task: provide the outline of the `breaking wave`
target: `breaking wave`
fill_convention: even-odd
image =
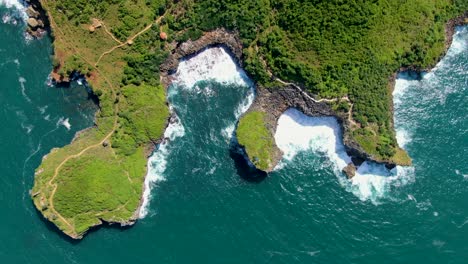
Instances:
[[[175,78],[174,83],[179,86],[183,86],[187,88],[191,88],[195,87],[196,83],[200,81],[208,81],[213,80],[222,84],[235,84],[243,86],[254,86],[243,69],[238,66],[224,47],[212,47],[204,50],[195,56],[187,59],[182,60],[179,64],[177,71],[174,76]]]
[[[4,15],[2,18],[3,23],[7,24],[8,23],[15,23],[14,20],[18,16],[25,21],[26,21],[28,17],[25,11],[26,11],[25,2],[20,0],[0,0],[0,7],[3,6],[10,9],[14,9],[19,12],[18,14],[14,14],[11,16],[8,14]]]
[[[66,118],[62,117],[58,119],[57,124],[56,122],[57,127],[61,125],[65,127],[68,131],[69,130],[71,129],[71,125],[69,121],[69,118]]]
[[[225,85],[234,85],[248,87],[250,88],[247,96],[238,106],[234,113],[237,120],[247,110],[253,102],[255,95],[254,86],[252,81],[248,77],[244,70],[238,66],[229,53],[224,47],[212,47],[206,49],[194,56],[181,61],[175,74],[173,83],[179,88],[186,89],[193,89],[200,93],[204,93],[208,96],[213,96],[213,90],[208,87],[202,90],[196,83],[204,81],[213,81]],[[172,141],[179,137],[184,136],[185,132],[183,125],[179,121],[169,125],[165,132],[164,137],[170,139],[164,141],[148,160],[148,173],[145,182],[145,188],[142,205],[140,211],[140,218],[144,218],[149,212],[149,202],[151,198],[151,189],[154,183],[164,180],[164,173],[166,169],[167,159],[170,152],[168,145]],[[225,138],[229,140],[231,138],[235,128],[234,123],[226,127],[221,132]]]
[[[185,130],[183,126],[180,122],[170,123],[166,130],[164,136],[164,141],[160,144],[155,152],[151,156],[148,161],[147,166],[147,175],[145,179],[144,186],[145,186],[143,195],[143,199],[139,215],[140,218],[143,218],[148,215],[150,209],[148,208],[151,197],[151,190],[154,184],[161,181],[165,179],[163,175],[166,169],[168,158],[170,151],[168,147],[169,143],[177,138],[185,136]]]
[[[386,196],[392,187],[404,185],[413,181],[414,175],[413,168],[405,168],[397,166],[394,170],[387,170],[384,165],[377,164],[372,162],[364,162],[359,168],[352,180],[348,181],[342,173],[342,169],[350,163],[351,159],[347,154],[341,138],[341,130],[337,120],[333,117],[310,117],[295,109],[288,109],[279,119],[275,138],[277,145],[284,153],[284,159],[287,163],[293,159],[299,152],[310,150],[320,155],[325,155],[331,162],[331,168],[338,177],[342,185],[363,201],[369,200],[375,204],[379,204]],[[284,161],[278,166],[277,170],[284,168],[285,163]]]

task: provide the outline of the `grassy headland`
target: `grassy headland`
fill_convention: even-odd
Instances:
[[[165,7],[165,1],[146,1],[142,0],[130,1],[96,1],[42,0],[41,4],[48,13],[54,41],[54,77],[65,82],[70,74],[75,71],[85,74],[95,94],[99,96],[100,109],[95,118],[96,126],[83,132],[69,145],[59,149],[55,149],[45,157],[36,172],[35,182],[32,192],[34,202],[39,211],[65,233],[74,238],[81,238],[90,227],[97,225],[104,221],[113,223],[130,224],[136,220],[142,196],[144,178],[146,171],[146,157],[148,150],[163,134],[169,113],[166,101],[165,90],[159,82],[157,67],[165,57],[164,42],[159,40],[159,19]]]
[[[270,156],[275,154],[274,149],[275,142],[271,132],[267,130],[265,119],[265,113],[258,111],[251,111],[244,115],[240,121],[236,132],[238,141],[240,145],[249,147],[247,154],[251,162],[259,169],[265,171],[270,171],[275,164],[273,164],[274,157]]]

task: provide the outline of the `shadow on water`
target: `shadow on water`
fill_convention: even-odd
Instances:
[[[71,89],[81,87],[79,88],[83,87],[85,88],[88,95],[86,100],[91,100],[95,105],[99,107],[99,96],[96,94],[94,92],[86,80],[84,75],[74,72],[69,77],[69,81],[58,82],[54,82],[54,87],[58,88],[59,89]]]
[[[248,182],[255,183],[259,183],[266,179],[268,175],[267,173],[263,171],[258,169],[249,161],[245,152],[244,148],[240,146],[234,136],[231,141],[229,149],[229,154],[231,158],[234,162],[237,173],[242,179]]]

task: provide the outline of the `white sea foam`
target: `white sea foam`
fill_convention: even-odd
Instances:
[[[62,123],[63,126],[67,128],[67,130],[70,130],[71,126],[70,121],[69,123],[69,118],[66,118]]]
[[[351,181],[346,180],[341,171],[346,166],[351,162],[351,158],[346,153],[341,137],[340,127],[335,118],[331,117],[311,117],[307,116],[295,109],[288,109],[279,119],[275,139],[278,146],[284,153],[284,160],[290,161],[301,151],[311,150],[319,154],[327,156],[330,159],[334,173],[338,176],[342,185],[362,200],[369,200],[377,205],[381,199],[385,197],[389,190],[393,187],[397,187],[412,182],[414,174],[412,168],[397,167],[390,171],[384,166],[370,162],[364,162],[360,167]],[[276,169],[281,169],[284,165],[283,161]]]
[[[463,37],[466,33],[468,31],[468,27],[460,27],[456,29],[451,46],[447,52],[447,56],[451,56],[449,57],[455,56],[466,50],[468,45],[468,39]]]
[[[393,101],[395,106],[398,107],[403,103],[405,97],[404,96],[406,92],[407,94],[408,89],[413,86],[419,86],[420,82],[417,78],[417,77],[414,73],[406,72],[401,72],[403,73],[399,73],[395,82],[395,86],[393,92]]]
[[[41,114],[44,114],[46,111],[48,107],[47,104],[46,106],[40,107],[38,107],[38,111],[39,110]]]
[[[411,140],[412,136],[411,127],[409,123],[401,119],[403,118],[398,118],[399,114],[399,110],[403,105],[406,96],[411,88],[414,87],[420,89],[421,82],[418,79],[417,74],[409,72],[403,72],[398,74],[393,92],[393,100],[395,112],[395,129],[397,142],[400,147],[405,147]]]
[[[213,47],[204,50],[195,56],[191,57],[180,62],[177,71],[174,75],[174,82],[179,87],[186,89],[193,89],[200,93],[202,92],[209,96],[213,96],[213,90],[209,88],[202,90],[196,83],[200,81],[214,81],[223,84],[233,84],[243,86],[250,87],[249,93],[247,97],[239,106],[235,112],[236,119],[240,117],[252,104],[254,97],[254,87],[252,82],[248,77],[243,69],[240,68],[226,50],[222,47]],[[163,137],[170,139],[162,143],[149,159],[148,164],[148,173],[145,180],[145,188],[142,205],[140,211],[139,217],[143,218],[150,212],[148,207],[151,197],[151,187],[156,183],[165,179],[164,174],[167,163],[167,157],[169,153],[168,144],[177,138],[184,136],[185,130],[183,126],[179,121],[168,126]],[[225,128],[222,132],[226,137],[230,139],[235,128],[234,123]],[[217,168],[213,167],[212,172]]]
[[[143,199],[139,214],[139,218],[143,218],[148,215],[150,209],[148,208],[151,197],[151,189],[154,184],[161,181],[165,180],[164,175],[163,175],[166,169],[168,155],[169,153],[168,146],[169,142],[174,140],[179,137],[183,137],[185,134],[185,130],[183,126],[180,122],[169,124],[169,125],[166,129],[164,136],[167,140],[160,144],[158,148],[151,156],[148,161],[147,166],[147,175],[145,179],[144,186],[145,186],[144,190]]]
[[[23,1],[17,0],[0,0],[0,6],[5,6],[8,8],[19,10],[21,18],[25,21],[28,17],[25,11],[27,10],[23,4]],[[12,20],[12,19],[11,16],[8,22],[9,24]],[[4,21],[2,22],[6,23],[5,20],[5,18],[3,18]]]
[[[232,84],[249,87],[248,96],[239,104],[234,113],[237,121],[241,115],[247,111],[254,101],[255,95],[254,86],[252,81],[248,77],[244,70],[238,66],[231,56],[224,47],[213,47],[204,50],[195,56],[187,59],[180,62],[177,71],[174,76],[175,78],[174,82],[180,87],[194,89],[199,92],[203,92],[210,96],[213,94],[209,88],[202,91],[196,83],[200,81],[214,81],[223,84]],[[235,128],[235,124],[231,124],[224,128],[221,133],[228,142],[231,138]]]
[[[235,129],[235,124],[232,124],[228,126],[221,131],[222,136],[228,141],[230,140],[232,136]]]
[[[241,116],[243,114],[249,109],[253,102],[255,97],[255,92],[253,86],[250,86],[249,92],[248,93],[245,99],[243,99],[234,112],[235,118],[237,121]],[[226,140],[228,143],[231,140],[233,133],[235,129],[235,123],[232,123],[223,129],[221,132],[223,136]]]
[[[247,76],[244,70],[239,67],[223,47],[212,47],[204,50],[195,56],[180,62],[177,71],[174,76],[176,84],[189,88],[193,88],[197,82],[205,80],[213,80],[223,84],[236,84],[246,86],[253,86],[250,80]]]
[[[65,127],[68,131],[69,130],[71,129],[71,125],[69,121],[69,118],[67,118],[61,117],[57,122],[57,127],[61,125]]]
[[[17,0],[0,0],[0,6],[6,6],[8,8],[15,8],[19,10],[23,10],[25,8],[21,1]]]
[[[26,81],[27,80],[23,77],[19,77],[19,81],[21,88],[21,92],[24,98],[29,102],[31,102],[31,99],[27,96],[26,91],[25,85]]]

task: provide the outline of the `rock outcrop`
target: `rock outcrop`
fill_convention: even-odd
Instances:
[[[43,8],[39,0],[27,0],[26,2],[27,6],[26,13],[29,16],[27,21],[28,27],[27,31],[32,37],[39,38],[45,35],[50,28],[50,26],[46,11]]]
[[[346,135],[350,130],[350,126],[347,114],[334,111],[331,106],[326,100],[322,101],[313,99],[314,97],[297,86],[293,84],[287,84],[281,87],[271,88],[265,88],[259,85],[257,87],[257,94],[254,102],[249,111],[261,111],[266,113],[266,125],[271,134],[275,135],[279,117],[289,108],[295,108],[307,115],[316,117],[329,116],[336,117],[343,131],[343,141],[347,152],[352,158],[352,160],[371,160],[376,161],[361,148],[359,144]],[[219,45],[225,47],[230,51],[233,58],[241,67],[243,64],[242,44],[237,34],[223,29],[218,29],[213,31],[205,33],[202,37],[194,41],[190,40],[180,44],[172,43],[173,51],[166,60],[160,67],[162,81],[166,88],[170,85],[172,81],[171,74],[175,73],[181,59],[196,55],[203,50],[210,47]],[[275,167],[282,157],[281,151],[277,147],[272,156],[274,160],[272,165],[270,171]],[[353,164],[354,168],[361,164]],[[389,167],[393,164],[387,164]]]
[[[230,51],[232,56],[238,64],[242,66],[242,46],[239,38],[237,34],[223,29],[218,29],[213,31],[205,33],[204,35],[195,41],[189,40],[181,44],[171,43],[173,47],[173,51],[166,60],[160,67],[161,76],[163,83],[166,87],[172,82],[171,75],[176,71],[181,59],[196,55],[204,49],[214,46],[221,45],[226,47]]]

